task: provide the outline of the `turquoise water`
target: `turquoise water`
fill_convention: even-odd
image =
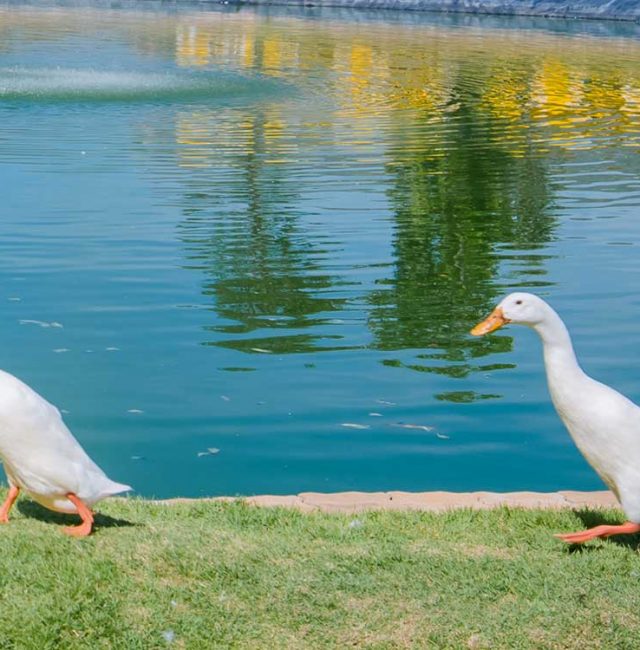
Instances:
[[[503,294],[517,288],[539,292],[566,318],[585,369],[639,401],[640,301],[640,44],[628,25],[597,30],[594,23],[446,19],[430,16],[282,10],[36,7],[0,4],[0,305],[1,367],[26,381],[65,412],[65,420],[93,457],[112,477],[158,497],[349,490],[595,489],[602,485],[572,445],[548,401],[538,340],[532,332],[513,327],[478,341],[467,332]]]

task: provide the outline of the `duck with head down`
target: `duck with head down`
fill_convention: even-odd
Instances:
[[[90,506],[103,498],[132,489],[127,485],[112,481],[90,458],[64,423],[58,409],[13,375],[0,370],[0,455],[9,483],[9,493],[0,508],[0,524],[8,522],[9,512],[22,489],[36,501],[50,510],[66,513],[77,513],[83,522],[79,525],[65,528],[63,532],[76,537],[83,537],[91,534],[94,520]]]
[[[542,340],[545,367],[550,395],[557,412],[582,454],[616,496],[629,520],[621,525],[602,525],[580,532],[556,535],[567,543],[581,543],[597,538],[603,538],[613,535],[640,532],[640,407],[612,388],[593,379],[584,372],[577,361],[569,333],[561,318],[545,301],[535,295],[527,293],[514,293],[505,297],[487,318],[472,329],[471,334],[478,336],[488,334],[509,323],[529,326],[537,332]]]

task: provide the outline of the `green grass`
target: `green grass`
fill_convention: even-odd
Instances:
[[[72,519],[47,512],[27,499],[18,500],[9,524],[0,528],[0,649],[93,648],[297,648],[640,648],[640,559],[637,537],[612,539],[572,550],[551,536],[554,532],[575,530],[602,521],[623,521],[619,512],[526,511],[522,510],[458,511],[445,514],[373,512],[352,517],[203,502],[158,506],[135,498],[101,502],[95,535],[79,541],[62,535],[59,528]]]

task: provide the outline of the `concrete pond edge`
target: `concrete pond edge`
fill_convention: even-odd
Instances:
[[[155,504],[170,505],[180,503],[215,502],[228,502],[241,501],[258,507],[284,507],[297,509],[304,512],[320,511],[332,513],[354,513],[375,510],[416,511],[440,513],[455,509],[465,509],[484,510],[502,507],[534,509],[587,509],[620,508],[615,496],[610,491],[582,491],[564,490],[550,493],[524,491],[501,493],[480,491],[476,492],[448,492],[444,491],[416,492],[391,491],[381,492],[360,492],[356,491],[332,493],[304,492],[296,495],[262,495],[241,497],[175,498],[150,501]]]

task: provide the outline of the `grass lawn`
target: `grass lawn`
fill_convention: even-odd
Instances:
[[[523,510],[457,511],[446,514],[375,512],[351,516],[205,502],[160,505],[133,498],[101,502],[95,535],[79,541],[62,535],[59,527],[76,520],[50,513],[23,497],[16,504],[9,524],[0,528],[0,649],[140,648],[436,648],[640,648],[640,572],[639,537],[613,538],[573,550],[552,537],[552,533],[579,529],[602,521],[623,522],[620,512],[527,511]]]

